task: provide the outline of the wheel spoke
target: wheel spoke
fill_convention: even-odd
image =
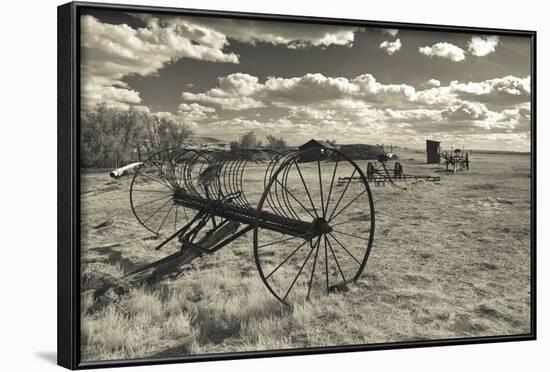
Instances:
[[[164,224],[172,209],[174,205],[175,204],[171,204],[170,208],[169,208],[167,213],[163,219],[162,222],[157,231],[157,235],[158,235]]]
[[[364,190],[360,193],[353,199],[343,208],[335,215],[331,218],[330,217],[329,222],[336,218],[339,215],[361,196],[367,191],[366,187],[365,190]]]
[[[169,199],[159,208],[151,215],[144,221],[143,220],[143,224],[145,224],[147,222],[157,213],[168,204],[171,200],[172,199]]]
[[[320,163],[320,159],[318,157],[317,161],[318,169],[319,182],[320,192],[321,205],[322,209],[321,209],[323,217],[325,216],[324,196],[323,195],[322,175]]]
[[[180,173],[179,182],[178,184],[181,188],[181,185],[183,177],[184,164],[183,162],[180,166]]]
[[[162,178],[160,179],[164,180],[164,177],[165,173],[163,169],[162,170],[162,166],[160,166],[155,162],[153,160],[153,163],[155,166],[159,171],[162,176]],[[163,183],[168,186],[170,185],[166,184],[163,180]]]
[[[343,225],[352,222],[365,222],[357,219],[353,219],[353,218],[351,219],[334,224],[329,225],[333,228],[337,226]],[[370,212],[369,214],[364,217],[370,217]]]
[[[308,287],[308,292],[306,298],[306,300],[309,300],[312,284],[314,276],[316,265],[319,250],[320,242],[320,237],[317,241],[316,248],[316,252],[314,258],[313,266],[309,282]]]
[[[328,258],[327,245],[326,236],[323,236],[324,240],[324,244],[325,260],[325,267],[326,285],[327,290],[328,292],[329,285],[329,281],[328,262]]]
[[[312,207],[317,218],[319,217],[315,206],[312,199],[311,194],[310,194],[308,189],[301,171],[297,161],[295,160],[294,159],[294,163],[301,179],[303,185],[307,194]]]
[[[160,190],[155,190],[141,189],[137,189],[133,188],[132,191],[133,192],[140,191],[138,192],[143,192],[160,193],[168,193],[172,194],[173,192],[174,191]]]
[[[288,237],[290,238],[285,238],[281,240],[280,240],[270,243],[258,246],[258,248],[262,248],[276,244],[292,240],[297,238],[304,237],[307,235],[311,234],[309,232],[304,234]]]
[[[172,195],[168,195],[157,199],[152,200],[136,206],[134,206],[134,209],[136,209],[153,203],[159,201],[172,197]]]
[[[175,231],[177,226],[177,222],[178,212],[179,204],[176,204],[175,214],[174,225],[174,229]]]
[[[338,244],[339,245],[356,261],[360,266],[361,264],[361,262],[346,248],[340,242],[332,233],[329,233],[329,234]]]
[[[347,283],[347,281],[343,272],[336,257],[335,253],[329,240],[326,235],[324,235],[325,241],[328,245],[332,255],[335,261],[339,271],[345,283]],[[327,289],[328,291],[328,286]]]
[[[369,239],[352,234],[343,232],[342,231],[332,230],[332,232],[342,234],[351,237],[363,240],[365,241],[369,241]]]
[[[356,171],[356,169],[354,169],[354,170],[349,178],[345,188],[335,206],[328,220],[330,221],[335,212],[339,205],[349,186],[354,175]]]
[[[339,161],[337,158],[335,165],[332,176],[331,183],[328,196],[327,199],[327,201],[325,205],[325,210],[323,216],[323,218],[326,218],[326,214],[328,211],[329,203],[330,205],[330,200],[332,192],[336,173]]]
[[[162,182],[146,174],[144,173],[146,172],[143,172],[139,174],[153,181],[158,183],[163,186],[168,187],[166,188],[172,189],[169,185],[164,182]]]
[[[314,217],[305,206],[295,197],[293,193],[289,190],[278,180],[276,180],[288,193],[296,201],[311,217],[315,219],[315,215]]]
[[[305,245],[309,240],[306,240],[300,244],[290,255],[286,258],[273,270],[265,277],[266,281],[270,277],[295,254],[301,247]]]
[[[303,269],[307,263],[314,249],[314,247],[312,247],[309,252],[304,262],[300,268],[297,274],[288,290],[283,298],[283,302],[284,302],[295,284]]]
[[[186,222],[189,223],[188,215],[187,214],[186,209],[187,208],[183,207],[182,208],[184,212],[184,215],[186,219]]]

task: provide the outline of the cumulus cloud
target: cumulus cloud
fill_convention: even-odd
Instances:
[[[203,106],[196,103],[189,104],[185,103],[181,103],[178,108],[178,114],[189,120],[193,121],[197,121],[202,120],[209,118],[210,119],[214,119],[218,117],[213,113],[217,112],[215,108]]]
[[[455,95],[463,99],[475,99],[481,102],[490,103],[501,105],[507,105],[530,101],[530,88],[531,80],[529,76],[522,78],[509,75],[501,78],[491,79],[479,82],[464,82],[452,81],[449,86]]]
[[[331,25],[325,25],[301,23],[290,23],[237,19],[230,19],[198,17],[190,17],[193,23],[201,25],[225,35],[230,39],[234,39],[247,44],[266,43],[277,45],[284,45],[291,49],[313,47],[320,47],[325,48],[331,45],[350,46],[353,44],[355,32],[359,30],[357,27],[347,27]],[[165,17],[171,19],[174,17]]]
[[[379,47],[384,50],[388,55],[392,55],[394,54],[400,50],[402,45],[400,41],[400,39],[396,39],[396,40],[392,42],[389,41],[385,41],[380,44]]]
[[[118,80],[105,77],[94,77],[90,76],[85,79],[83,79],[81,87],[81,103],[85,106],[89,106],[103,102],[110,107],[117,108],[126,109],[131,105],[141,103],[140,93],[129,88],[127,84]]]
[[[482,57],[494,52],[499,42],[498,36],[485,36],[483,37],[475,36],[471,38],[468,44],[468,51],[473,55],[478,57]]]
[[[399,30],[397,29],[393,29],[384,28],[380,29],[382,33],[383,33],[387,34],[393,37],[396,37],[398,33]]]
[[[235,73],[227,76],[218,78],[218,86],[203,93],[182,92],[182,99],[186,101],[206,103],[219,106],[224,110],[237,111],[265,107],[264,103],[256,99],[253,95],[263,88],[257,77],[241,73]]]
[[[124,106],[139,103],[139,93],[130,89],[122,83],[121,79],[130,75],[150,76],[156,74],[168,64],[183,58],[188,58],[219,63],[239,63],[239,55],[226,50],[232,40],[253,44],[261,42],[276,45],[285,45],[289,48],[326,47],[331,45],[352,46],[357,28],[326,25],[298,24],[192,17],[173,17],[133,14],[145,23],[145,27],[133,28],[125,24],[114,24],[104,23],[92,16],[86,15],[81,17],[82,73],[85,95],[84,105],[103,101]],[[247,99],[240,101],[230,100],[224,103],[224,107],[235,104],[237,109],[259,107],[253,100]],[[216,101],[222,103],[218,96]]]
[[[460,121],[467,120],[482,120],[487,118],[489,111],[485,105],[478,102],[474,102],[462,101],[458,105],[450,107],[442,111],[441,114],[443,117],[452,119]]]
[[[423,85],[435,87],[439,87],[441,84],[441,82],[439,80],[435,79],[430,79]]]
[[[384,84],[377,81],[373,75],[369,74],[360,75],[351,80],[343,77],[327,77],[319,73],[290,78],[270,77],[263,83],[259,82],[258,78],[247,74],[235,73],[218,79],[218,86],[203,93],[182,92],[182,98],[186,101],[192,101],[219,105],[223,108],[229,110],[244,110],[272,105],[290,107],[299,104],[308,104],[339,100],[348,98],[361,100],[367,102],[384,102],[388,100],[413,101],[416,97],[416,92],[414,87],[404,84]]]
[[[454,62],[459,62],[465,60],[465,54],[464,50],[457,46],[453,44],[446,42],[441,42],[430,46],[419,47],[419,51],[420,53],[431,58],[436,57],[449,59]]]
[[[528,130],[530,122],[530,107],[524,103],[507,104],[500,108],[482,102],[482,98],[492,97],[506,101],[505,96],[520,97],[524,94],[528,94],[529,78],[518,78],[510,76],[478,82],[452,82],[444,86],[439,82],[431,81],[426,89],[418,90],[408,84],[384,84],[370,74],[360,75],[354,78],[330,77],[319,74],[309,74],[291,78],[269,77],[263,82],[254,76],[237,72],[220,78],[216,87],[201,93],[183,93],[184,108],[189,111],[197,103],[221,106],[220,119],[212,118],[199,127],[227,133],[240,133],[247,130],[254,130],[260,136],[276,131],[279,135],[287,137],[293,144],[311,137],[325,138],[327,132],[338,138],[339,128],[345,127],[345,136],[338,141],[349,142],[350,138],[366,140],[370,138],[382,138],[386,141],[411,141],[437,133],[443,138],[445,133],[455,136],[469,136],[491,132],[515,133],[519,135]]]
[[[223,49],[228,43],[225,35],[202,26],[193,24],[182,18],[167,23],[152,16],[148,19],[146,27],[135,29],[125,24],[118,25],[103,23],[89,14],[81,17],[81,73],[82,73],[84,105],[102,101],[113,104],[139,103],[139,93],[130,89],[121,80],[124,76],[133,75],[149,76],[155,74],[167,64],[182,58],[189,58],[222,63],[238,63],[238,56],[234,53],[226,53]]]

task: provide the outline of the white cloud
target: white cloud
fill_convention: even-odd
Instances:
[[[439,87],[441,84],[441,82],[439,80],[435,79],[431,78],[433,79],[430,79],[423,85],[435,87]]]
[[[220,106],[224,110],[236,111],[264,107],[263,103],[252,98],[248,97],[240,97],[225,95],[218,95],[216,92],[220,90],[213,89],[205,93],[198,93],[198,94],[186,92],[182,93],[182,98],[187,101],[192,101],[206,103]]]
[[[238,73],[219,78],[217,86],[202,93],[183,93],[185,109],[192,101],[221,106],[222,110],[217,112],[221,116],[205,119],[200,125],[200,130],[211,130],[223,136],[253,129],[259,137],[275,132],[294,144],[313,137],[318,138],[333,137],[342,142],[358,141],[373,142],[383,138],[385,142],[404,143],[413,146],[417,140],[435,134],[443,140],[454,141],[457,136],[481,136],[491,132],[522,133],[529,130],[530,112],[528,105],[511,103],[503,106],[481,102],[484,97],[507,102],[506,97],[519,93],[524,94],[530,78],[516,78],[511,76],[479,82],[453,82],[445,86],[432,81],[427,89],[418,91],[412,86],[405,84],[383,84],[370,74],[364,74],[351,79],[340,77],[328,77],[321,74],[308,74],[292,78],[270,77],[264,82],[251,75]],[[249,110],[258,106],[262,110]]]
[[[91,106],[103,102],[107,104],[110,107],[126,109],[132,104],[137,104],[142,101],[138,92],[129,88],[128,85],[120,81],[114,79],[103,77],[91,77],[91,76],[82,80],[81,91],[81,102],[84,107]]]
[[[351,83],[355,84],[359,88],[360,96],[367,101],[374,101],[381,102],[389,99],[394,100],[400,100],[411,101],[415,100],[416,94],[415,88],[406,84],[383,84],[377,81],[373,75],[369,74],[363,74],[353,79]]]
[[[467,120],[482,120],[488,118],[489,111],[485,105],[478,102],[462,101],[458,105],[450,107],[442,111],[441,113],[443,117],[460,121]]]
[[[398,33],[399,30],[398,29],[394,29],[380,28],[381,32],[393,36],[391,37],[396,37]]]
[[[385,41],[381,43],[379,47],[383,49],[384,49],[387,54],[392,55],[394,54],[401,49],[402,43],[401,45],[400,39],[396,39],[396,40],[392,42],[388,41]]]
[[[498,36],[483,36],[485,37],[473,36],[468,44],[468,51],[473,55],[478,57],[482,57],[494,52],[499,42]]]
[[[267,43],[275,45],[285,45],[289,48],[296,49],[296,48],[319,47],[325,48],[331,45],[352,46],[354,39],[354,33],[360,30],[356,27],[347,27],[331,25],[326,25],[299,23],[291,23],[247,20],[241,19],[233,19],[189,17],[192,22],[209,28],[227,36],[227,38],[250,44],[263,43]],[[171,20],[173,17],[165,17]]]
[[[215,108],[203,106],[196,103],[189,104],[183,103],[178,106],[178,114],[188,120],[195,121],[203,120],[208,118],[211,119],[218,118],[213,114],[216,112]]]
[[[228,43],[225,35],[202,26],[193,24],[182,18],[167,23],[152,16],[148,19],[146,27],[134,29],[125,24],[116,25],[101,22],[92,16],[86,15],[81,17],[81,69],[83,85],[83,104],[93,104],[97,102],[117,103],[124,105],[140,103],[139,93],[130,89],[120,79],[130,75],[148,76],[155,74],[167,64],[182,58],[189,58],[217,62],[238,63],[238,56],[233,53],[227,53],[222,50]]]
[[[385,113],[387,117],[390,121],[398,121],[411,123],[412,122],[433,122],[441,120],[441,112],[438,110],[421,109],[401,110],[386,109]]]
[[[359,87],[345,78],[340,77],[334,78],[317,73],[315,74],[307,74],[301,77],[287,78],[279,78],[271,77],[267,79],[262,89],[262,93],[265,99],[276,102],[305,103],[342,98],[348,95],[358,92]]]
[[[464,50],[453,44],[445,42],[441,42],[430,46],[419,47],[419,51],[420,53],[427,56],[431,58],[436,57],[449,59],[454,62],[459,62],[465,60],[465,54]]]
[[[81,18],[82,69],[84,73],[116,79],[132,74],[146,76],[156,73],[167,64],[184,57],[215,62],[238,63],[238,56],[233,53],[224,53],[223,48],[229,43],[224,35],[202,26],[198,26],[186,21],[182,18],[169,23],[162,22],[157,18],[151,16],[145,28],[134,29],[125,24],[119,25],[103,23],[91,16],[87,15]]]
[[[248,74],[236,73],[218,79],[218,86],[203,93],[182,92],[182,97],[185,101],[198,102],[218,105],[227,110],[244,110],[272,105],[280,107],[291,107],[300,104],[304,105],[346,99],[361,100],[367,102],[390,102],[402,101],[411,102],[416,99],[416,92],[414,87],[404,84],[384,84],[379,82],[370,74],[361,75],[351,80],[341,77],[327,77],[319,73],[290,78],[270,77],[262,84],[257,78]]]
[[[521,78],[509,75],[504,77],[487,80],[480,82],[473,82],[461,83],[457,81],[452,81],[450,84],[450,88],[455,92],[463,97],[478,97],[482,99],[497,101],[504,103],[508,100],[516,101],[521,100],[525,101],[529,100],[530,94],[530,86],[531,82],[530,77]]]

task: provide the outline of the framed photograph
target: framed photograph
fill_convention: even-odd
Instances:
[[[535,72],[536,32],[530,31],[432,25],[90,3],[70,3],[58,7],[58,364],[73,369],[478,343],[536,339],[535,256],[536,139]]]

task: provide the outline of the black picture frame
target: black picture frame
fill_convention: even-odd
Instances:
[[[389,22],[266,14],[159,7],[78,2],[71,2],[58,7],[58,156],[58,280],[57,352],[59,365],[71,369],[130,366],[283,356],[391,349],[535,340],[537,327],[536,296],[536,118],[536,32],[532,31]],[[84,9],[91,9],[117,11],[133,11],[185,15],[207,15],[213,17],[230,17],[238,19],[289,21],[296,22],[356,26],[387,27],[406,29],[515,36],[529,38],[531,45],[531,226],[531,332],[527,334],[505,336],[483,337],[375,344],[308,348],[302,349],[261,351],[185,356],[174,358],[119,360],[83,363],[80,359],[80,195],[79,161],[80,63],[80,12]]]

